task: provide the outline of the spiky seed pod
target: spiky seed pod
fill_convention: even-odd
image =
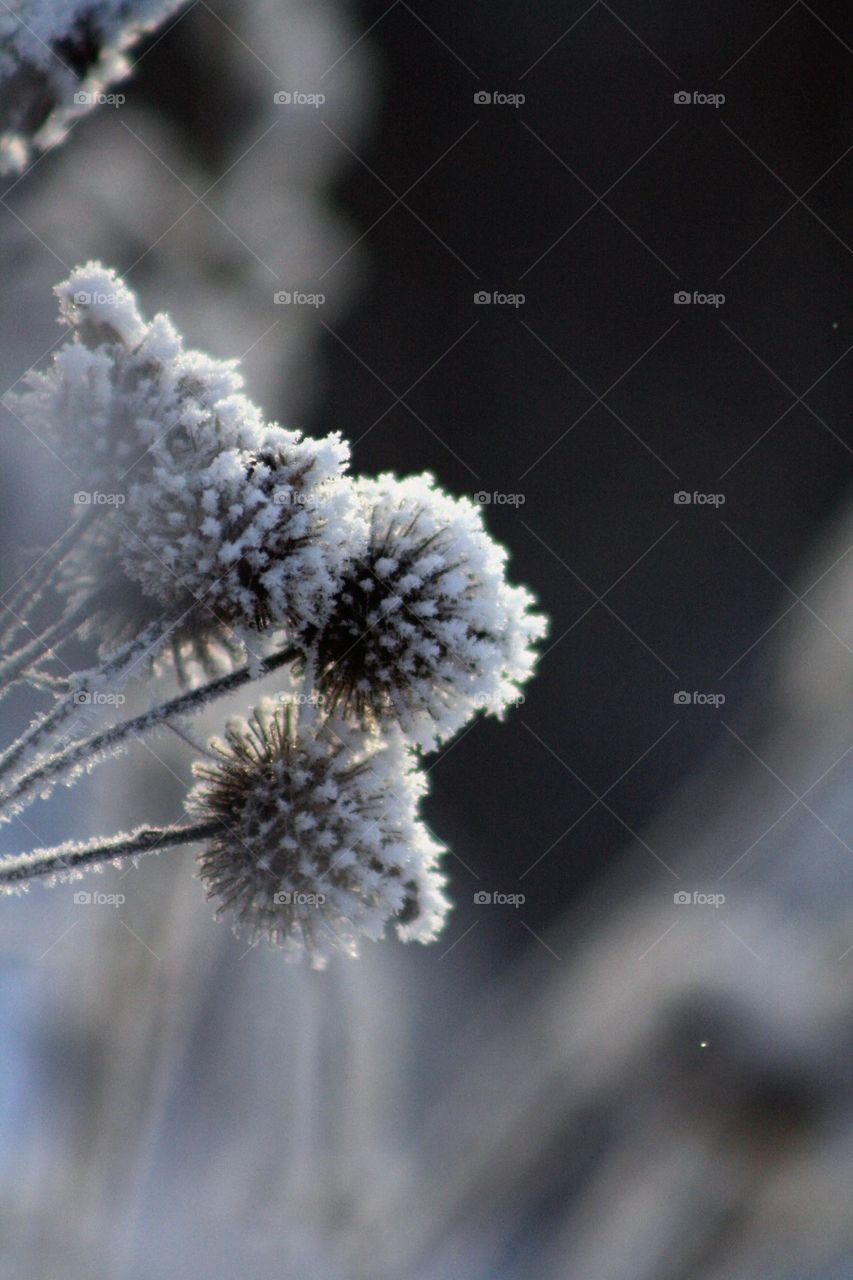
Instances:
[[[167,441],[172,464],[207,465],[221,449],[255,449],[263,440],[264,423],[259,411],[242,393],[243,381],[234,361],[217,360],[184,348],[179,334],[164,314],[146,323],[133,293],[115,271],[93,261],[77,268],[56,289],[61,323],[70,331],[44,372],[30,372],[23,381],[23,389],[8,397],[13,410],[59,451],[90,492],[118,497],[111,505],[124,505],[129,487],[154,472],[157,447]]]
[[[363,548],[367,530],[347,475],[349,448],[336,432],[316,441],[264,421],[258,409],[245,397],[235,364],[188,350],[166,316],[145,322],[132,292],[115,272],[93,262],[77,268],[57,289],[61,319],[72,331],[45,373],[31,374],[12,406],[29,427],[53,441],[88,487],[75,498],[84,510],[96,505],[99,515],[67,566],[68,594],[98,599],[92,623],[113,642],[126,639],[163,614],[180,621],[175,644],[207,661],[211,645],[220,647],[224,628],[273,625],[297,628],[315,624],[329,609],[345,562]]]
[[[148,323],[141,314],[136,297],[116,272],[94,261],[74,269],[68,279],[55,287],[61,323],[70,331],[67,340],[53,353],[48,369],[26,375],[23,390],[9,396],[10,407],[60,449],[86,484],[107,494],[125,495],[130,485],[150,476],[165,461],[174,468],[199,469],[209,464],[221,450],[254,450],[266,448],[268,428],[258,408],[243,394],[243,379],[234,360],[220,360],[186,348],[168,317],[161,314]]]
[[[201,878],[222,912],[230,915],[235,931],[253,943],[265,938],[296,959],[308,953],[315,967],[322,967],[335,951],[355,955],[361,938],[379,939],[392,919],[402,940],[431,941],[439,931],[449,908],[436,862],[442,850],[430,837],[416,813],[427,783],[398,732],[378,738],[335,720],[319,721],[288,702],[284,706],[265,701],[248,720],[229,723],[224,741],[211,745],[217,761],[196,766],[199,783],[187,801],[190,812],[204,821],[219,820],[223,831],[199,856]]]
[[[302,439],[298,433],[267,426],[257,447],[251,450],[222,449],[203,467],[172,459],[168,447],[156,449],[157,461],[153,476],[132,486],[122,513],[121,561],[127,576],[171,614],[182,615],[203,630],[205,616],[228,626],[281,627],[297,630],[317,623],[333,601],[345,564],[365,544],[366,532],[350,480],[345,476],[349,450],[336,433],[322,440]]]
[[[427,474],[399,480],[389,474],[355,483],[369,529],[367,552],[348,569],[334,607],[323,627],[311,635],[318,685],[328,707],[369,727],[396,719],[414,742],[428,747],[453,735],[479,708],[499,715],[519,695],[519,686],[532,675],[536,655],[531,645],[546,632],[546,619],[531,611],[535,601],[528,591],[506,583],[507,552],[484,530],[481,507],[464,498],[454,499],[437,488],[432,476]]]

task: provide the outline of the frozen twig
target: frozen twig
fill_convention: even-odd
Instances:
[[[105,840],[100,838],[86,843],[71,842],[51,848],[38,849],[29,853],[0,859],[0,893],[4,888],[8,892],[24,889],[32,880],[53,877],[57,879],[72,878],[82,869],[128,857],[212,838],[218,834],[220,826],[218,822],[211,821],[162,829],[141,828],[129,833],[122,833]]]

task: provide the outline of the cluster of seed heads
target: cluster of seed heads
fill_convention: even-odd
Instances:
[[[337,432],[316,440],[267,422],[246,397],[236,365],[187,350],[166,315],[146,323],[130,290],[114,272],[90,261],[55,289],[68,335],[45,371],[31,374],[9,405],[21,422],[53,439],[86,483],[74,531],[46,583],[64,605],[62,634],[98,635],[102,668],[86,674],[87,687],[157,671],[170,673],[184,692],[147,713],[80,742],[56,746],[73,691],[50,670],[57,640],[25,646],[0,663],[0,679],[54,681],[55,706],[0,758],[0,818],[126,746],[132,736],[152,732],[271,671],[279,671],[286,703],[258,706],[248,721],[232,721],[198,767],[186,839],[204,838],[200,877],[238,931],[322,962],[333,949],[354,953],[360,937],[379,938],[391,920],[402,938],[427,941],[439,931],[448,908],[435,844],[417,815],[426,784],[419,756],[451,738],[480,711],[502,716],[534,669],[536,643],[546,628],[529,592],[507,582],[507,553],[487,534],[479,504],[446,494],[430,476],[360,478],[349,474],[349,448]],[[0,864],[0,883],[20,888],[40,859],[50,875],[75,874],[117,846],[107,842],[45,851]],[[106,496],[93,513],[94,493]]]

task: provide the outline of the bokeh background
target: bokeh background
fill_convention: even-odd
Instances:
[[[796,3],[448,5],[196,1],[136,48],[124,105],[82,118],[65,142],[0,191],[2,386],[8,388],[58,340],[51,286],[90,256],[123,270],[149,313],[166,309],[192,345],[242,361],[249,394],[279,421],[352,439],[356,471],[432,471],[453,492],[489,495],[486,519],[553,620],[537,679],[503,724],[481,720],[429,763],[429,823],[446,844],[455,911],[445,936],[429,950],[385,943],[320,975],[294,969],[214,925],[186,853],[169,853],[108,877],[123,909],[76,907],[71,885],[5,903],[0,914],[0,1276],[138,1280],[158,1276],[557,1280],[845,1280],[853,1275],[851,1077],[853,634],[849,489],[851,30],[846,5]],[[4,851],[179,816],[192,756],[164,737],[4,829]],[[5,413],[0,433],[3,577],[9,583],[66,527],[68,477],[57,460]],[[10,736],[38,704],[18,697],[3,710]],[[523,907],[477,904],[482,891],[525,895]],[[276,292],[323,294],[322,306],[276,304]],[[274,103],[280,91],[324,95],[320,106]],[[681,290],[717,301],[675,303]]]

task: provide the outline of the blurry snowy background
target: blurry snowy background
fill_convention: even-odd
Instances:
[[[432,469],[451,490],[492,495],[487,519],[554,620],[540,676],[506,724],[478,723],[432,763],[428,820],[456,856],[448,858],[456,909],[444,939],[424,951],[386,943],[316,975],[239,944],[211,916],[186,854],[170,852],[101,882],[127,899],[121,909],[75,905],[73,885],[3,903],[0,919],[0,1274],[2,1280],[290,1277],[324,1280],[846,1280],[853,1276],[851,1071],[853,663],[849,517],[850,21],[842,4],[713,3],[696,10],[653,3],[433,6],[196,0],[135,49],[121,107],[102,106],[0,193],[2,389],[9,388],[60,339],[50,287],[91,256],[123,271],[147,311],[168,310],[189,343],[219,356],[242,355],[248,393],[271,417],[316,433],[338,428],[354,442],[357,471]],[[180,815],[190,758],[178,739],[159,738],[3,830],[4,852]],[[64,465],[4,413],[0,438],[2,584],[11,583],[66,526]],[[36,705],[19,696],[2,708],[9,737]],[[525,894],[524,907],[477,904],[480,892]],[[679,290],[725,296],[719,305],[674,303]],[[275,93],[324,95],[322,105],[275,103]],[[324,295],[321,307],[274,301],[295,291]],[[479,290],[525,302],[476,304]],[[680,491],[726,501],[676,503]]]

